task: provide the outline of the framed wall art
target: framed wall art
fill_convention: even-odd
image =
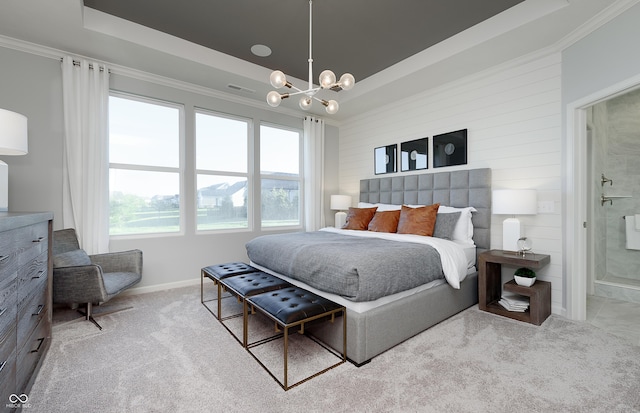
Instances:
[[[397,144],[393,144],[395,145],[391,145],[380,147],[374,148],[374,170],[375,174],[382,174],[396,172],[397,170],[396,164],[397,152]]]
[[[424,138],[401,143],[401,171],[411,171],[415,170],[428,169],[428,138]]]
[[[467,129],[465,129],[433,136],[433,168],[467,164]]]

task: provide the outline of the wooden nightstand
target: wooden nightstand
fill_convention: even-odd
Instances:
[[[502,264],[518,268],[525,267],[536,270],[542,268],[550,262],[550,256],[542,254],[527,254],[523,257],[513,252],[498,250],[490,250],[479,255],[479,269],[478,284],[479,306],[481,310],[537,325],[541,325],[551,313],[551,283],[538,280],[530,287],[519,286],[512,280],[504,284],[504,290],[529,297],[530,303],[529,309],[524,312],[515,312],[506,310],[498,302],[502,293],[501,268]]]

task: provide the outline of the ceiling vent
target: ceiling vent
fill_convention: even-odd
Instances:
[[[238,91],[249,93],[255,93],[255,90],[250,89],[240,86],[233,84],[228,84],[228,88]]]

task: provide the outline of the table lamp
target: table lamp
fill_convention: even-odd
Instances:
[[[10,111],[4,109],[0,109],[0,155],[22,155],[27,154],[28,150],[27,131],[27,118],[23,115]],[[8,165],[4,162],[0,160],[0,211],[8,211]]]
[[[496,215],[512,215],[503,221],[503,245],[502,249],[506,251],[518,251],[518,241],[521,237],[521,226],[520,222],[514,215],[535,215],[537,212],[537,194],[536,190],[519,189],[506,189],[502,190],[494,190],[492,193],[492,212]]]
[[[332,210],[338,210],[335,215],[335,228],[341,228],[345,225],[347,213],[343,211],[348,210],[351,205],[351,196],[345,195],[331,195],[330,208]]]

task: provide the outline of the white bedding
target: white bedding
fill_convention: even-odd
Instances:
[[[466,277],[468,270],[468,257],[464,249],[470,245],[466,244],[460,244],[453,241],[438,238],[409,234],[386,233],[382,232],[347,230],[328,227],[320,230],[353,236],[368,237],[385,239],[400,242],[408,242],[426,244],[431,246],[438,251],[440,255],[442,266],[446,281],[454,288],[459,289],[460,283]],[[473,248],[475,258],[475,245]]]

